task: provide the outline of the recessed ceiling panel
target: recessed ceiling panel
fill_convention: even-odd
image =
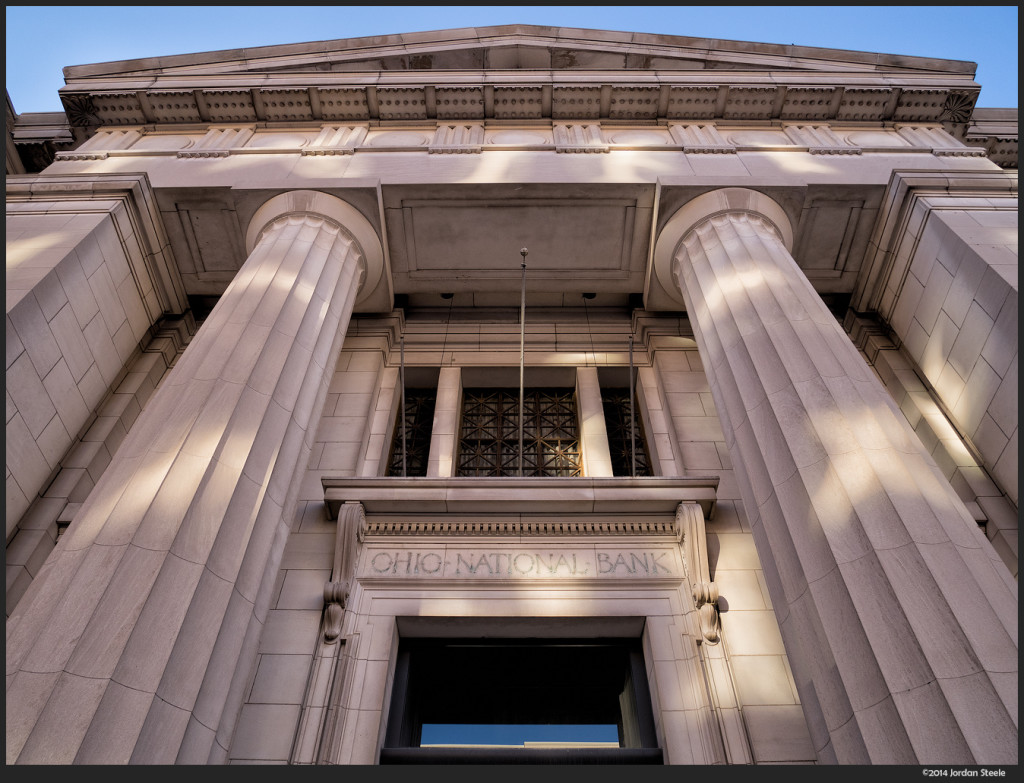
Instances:
[[[396,198],[393,190],[386,211],[396,294],[436,291],[520,292],[522,248],[527,248],[528,287],[531,291],[578,292],[582,280],[588,280],[591,290],[621,293],[642,292],[651,215],[650,195],[631,188],[621,194],[567,193],[559,196],[556,186],[525,195],[517,185],[514,197],[501,197],[491,187],[474,199],[472,189],[464,191],[466,197]]]

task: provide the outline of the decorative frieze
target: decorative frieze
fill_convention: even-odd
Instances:
[[[310,145],[301,149],[301,155],[350,155],[365,140],[369,127],[365,125],[336,125],[324,126]]]
[[[731,119],[758,120],[769,119],[776,115],[775,106],[779,91],[775,86],[769,87],[730,87],[728,93],[722,116]]]
[[[249,90],[202,90],[199,95],[199,99],[205,104],[205,120],[211,122],[221,123],[236,122],[252,122],[258,119],[253,102],[252,95]],[[200,105],[201,114],[204,106]]]
[[[926,89],[889,86],[786,85],[780,80],[747,82],[689,76],[683,79],[650,72],[641,84],[584,77],[572,84],[550,79],[538,81],[532,76],[518,83],[490,83],[436,84],[430,79],[413,75],[398,84],[361,83],[309,84],[302,81],[245,89],[227,84],[184,89],[184,83],[176,80],[171,88],[91,92],[88,88],[62,92],[62,99],[72,125],[86,127],[151,123],[244,122],[370,121],[521,119],[708,120],[717,118],[744,121],[770,120],[940,122],[960,126],[970,121],[978,93],[946,86]]]
[[[495,119],[538,119],[544,117],[543,102],[543,87],[495,86],[493,90],[493,115]]]
[[[355,88],[329,88],[321,87],[315,89],[314,93],[319,102],[321,118],[326,121],[335,120],[365,120],[369,117],[366,90]]]
[[[481,152],[484,136],[484,127],[482,123],[470,123],[450,124],[446,123],[438,125],[428,150],[429,153],[477,153]]]
[[[876,121],[888,118],[891,114],[890,107],[895,98],[895,92],[888,88],[846,88],[843,93],[837,113],[837,119],[855,121]]]
[[[427,118],[427,112],[425,92],[423,88],[377,88],[376,94],[378,117],[382,120],[419,120]]]
[[[687,86],[670,88],[666,117],[670,119],[684,119],[688,120],[709,119],[719,116],[718,105],[719,88],[715,86]]]
[[[736,147],[720,134],[714,124],[669,124],[669,131],[674,141],[683,147],[683,153],[736,153]]]
[[[478,119],[483,117],[483,87],[436,87],[435,92],[435,112],[437,119]]]
[[[318,134],[289,132],[283,127],[256,132],[256,123],[212,126],[203,134],[197,128],[187,135],[147,132],[145,128],[100,129],[77,149],[56,153],[56,161],[102,160],[112,155],[176,155],[182,158],[219,157],[261,149],[305,155],[337,155],[425,147],[432,154],[482,153],[484,149],[510,146],[553,149],[559,153],[602,153],[618,149],[680,149],[687,154],[731,154],[740,151],[808,152],[815,155],[849,155],[896,150],[931,153],[937,156],[984,157],[995,153],[973,140],[964,144],[939,125],[898,124],[894,129],[836,129],[825,123],[787,123],[769,128],[741,125],[721,130],[718,122],[671,122],[653,129],[650,125],[617,125],[609,131],[598,122],[560,122],[547,127],[513,127],[477,122],[438,122],[432,126],[372,127],[370,123],[323,123]]]
[[[574,86],[555,86],[552,90],[551,118],[556,119],[560,118],[589,119],[598,119],[601,115],[601,86],[578,87]]]
[[[156,122],[169,124],[184,123],[197,123],[203,120],[201,116],[195,94],[192,90],[167,90],[163,91],[149,91],[146,95],[153,118]]]
[[[105,93],[100,93],[93,96],[93,102],[96,113],[103,117],[103,125],[141,125],[148,121],[137,93],[133,92]]]
[[[780,113],[781,120],[826,120],[834,115],[837,92],[835,87],[795,88],[790,87],[786,92]]]
[[[261,89],[256,93],[262,104],[262,118],[267,121],[301,121],[308,120],[312,114],[309,91],[305,89]]]
[[[661,88],[657,86],[632,86],[628,87],[612,87],[608,115],[612,119],[656,119],[658,115],[659,101],[661,92]]]
[[[557,153],[581,153],[608,152],[609,148],[602,138],[600,125],[596,123],[590,124],[555,124],[552,129]]]
[[[925,121],[940,115],[948,97],[948,90],[940,89],[902,89],[900,93],[893,116],[893,120],[906,122]]]

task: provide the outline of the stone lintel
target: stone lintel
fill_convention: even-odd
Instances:
[[[393,477],[347,478],[323,477],[324,496],[331,517],[335,518],[342,503],[352,501],[363,503],[368,515],[377,514],[416,516],[427,514],[474,514],[481,517],[519,515],[547,516],[587,514],[630,516],[645,514],[665,514],[673,517],[680,502],[699,502],[706,518],[712,515],[719,482],[718,476],[695,476],[676,478],[652,477],[620,478],[525,478],[513,477],[397,478]]]

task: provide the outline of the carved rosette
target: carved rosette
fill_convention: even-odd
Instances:
[[[80,95],[76,96],[60,96],[70,124],[75,127],[85,127],[98,126],[100,122],[92,97],[88,95]]]
[[[973,110],[976,97],[965,93],[957,93],[955,92],[948,95],[942,108],[941,121],[955,123],[966,123],[970,120]]]

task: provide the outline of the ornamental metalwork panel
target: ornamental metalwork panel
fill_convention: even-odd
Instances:
[[[388,476],[426,476],[428,463],[430,442],[436,398],[435,390],[407,389],[405,393],[405,437],[403,443],[403,422],[401,414],[397,417],[387,473]],[[403,473],[403,453],[406,457]]]
[[[519,389],[464,389],[457,469],[457,476],[519,476]],[[573,389],[529,389],[524,391],[523,459],[522,476],[580,476],[582,462],[579,445],[577,409]]]
[[[608,441],[614,476],[634,476],[633,468],[635,459],[635,476],[648,476],[652,475],[646,444],[639,418],[635,413],[631,416],[629,388],[602,388],[602,397]]]

